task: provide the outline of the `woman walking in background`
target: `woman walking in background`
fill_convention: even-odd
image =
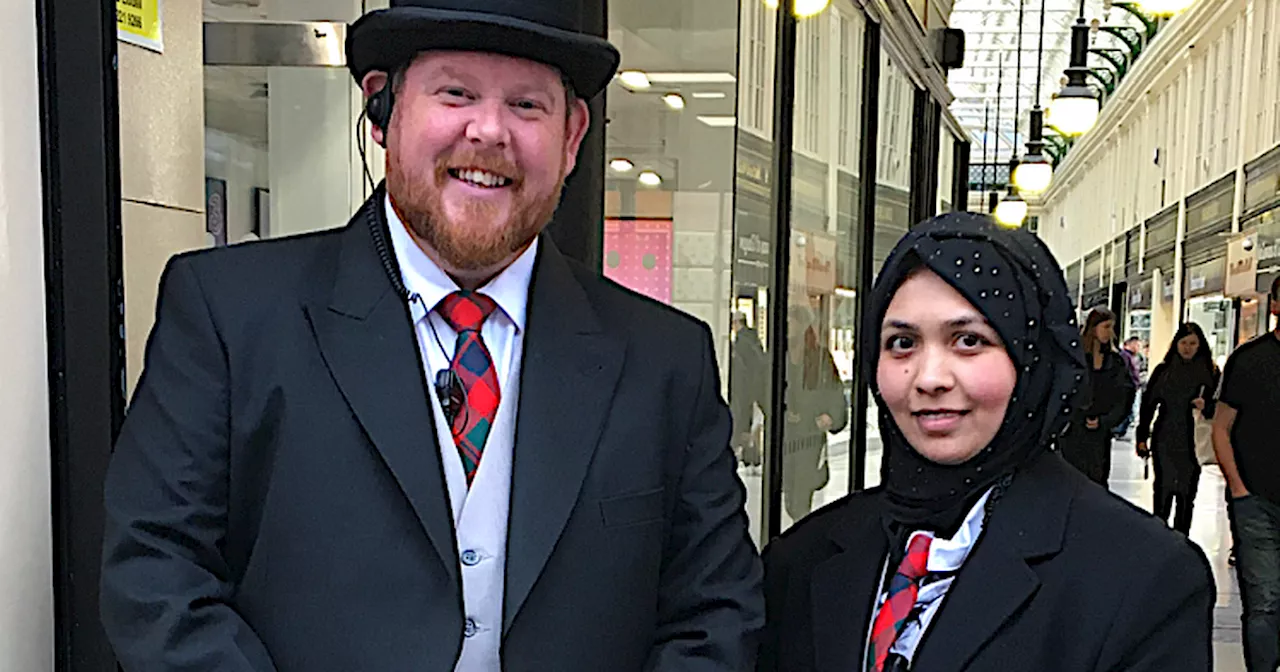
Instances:
[[[1081,341],[1089,367],[1088,395],[1078,409],[1075,418],[1062,443],[1063,457],[1097,483],[1107,488],[1110,469],[1112,430],[1123,421],[1133,404],[1136,389],[1126,364],[1113,348],[1115,316],[1109,309],[1100,307],[1091,310],[1082,333]]]
[[[1179,503],[1172,527],[1185,534],[1189,532],[1201,468],[1195,448],[1195,419],[1193,411],[1199,411],[1207,420],[1213,417],[1214,404],[1213,399],[1220,375],[1201,327],[1194,323],[1184,323],[1177,332],[1162,363],[1155,368],[1143,397],[1137,432],[1137,452],[1143,459],[1154,453],[1155,471],[1153,513],[1167,523],[1176,497]],[[1152,421],[1158,408],[1159,414],[1152,432]]]

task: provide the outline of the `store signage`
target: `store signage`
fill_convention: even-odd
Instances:
[[[1186,297],[1194,297],[1220,293],[1224,288],[1224,277],[1225,265],[1223,257],[1214,260],[1188,267],[1186,276],[1187,280]]]
[[[161,5],[162,0],[116,0],[117,39],[157,52],[163,52]]]
[[[1227,297],[1232,298],[1252,296],[1255,292],[1257,265],[1257,247],[1258,237],[1256,231],[1250,231],[1235,237],[1228,243],[1227,258],[1227,275],[1224,292]]]

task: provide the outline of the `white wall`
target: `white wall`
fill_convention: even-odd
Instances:
[[[53,670],[53,621],[50,471],[43,260],[37,63],[34,2],[0,2],[0,24],[10,28],[0,46],[0,90],[7,92],[0,99],[0,428],[0,589],[0,671],[44,672]]]
[[[1114,96],[1106,102],[1098,126],[1078,141],[1058,170],[1041,206],[1041,235],[1065,267],[1164,209],[1241,167],[1280,142],[1280,0],[1219,0],[1197,3],[1187,13],[1174,19],[1145,51]]]

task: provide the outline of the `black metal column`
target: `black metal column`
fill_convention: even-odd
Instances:
[[[775,66],[774,134],[772,149],[771,215],[773,225],[774,271],[766,346],[771,359],[770,409],[766,415],[765,430],[767,445],[763,474],[766,495],[763,499],[763,517],[767,540],[780,535],[783,480],[783,450],[786,408],[785,401],[787,342],[788,297],[790,256],[790,226],[792,195],[795,77],[797,18],[790,10],[791,2],[779,2]]]
[[[876,218],[877,162],[879,127],[881,26],[873,21],[867,21],[864,41],[860,173],[860,200],[858,266],[859,273],[855,309],[855,324],[860,343],[865,323],[866,298],[872,289],[876,269],[873,268]],[[853,407],[851,415],[852,433],[852,462],[850,490],[855,491],[863,490],[866,484],[867,426],[867,411],[870,404],[869,384],[859,364],[853,368]]]
[[[52,473],[53,581],[55,604],[55,665],[60,672],[115,671],[116,664],[98,617],[98,588],[104,514],[101,489],[112,446],[123,419],[125,401],[122,250],[120,206],[115,15],[114,4],[94,0],[37,0],[46,284]]]
[[[557,247],[566,255],[596,270],[601,270],[603,244],[606,99],[606,92],[602,93],[590,102],[590,128],[581,146],[575,171],[567,179],[560,205],[548,230]],[[583,3],[583,30],[607,38],[608,0],[595,0]]]
[[[912,226],[937,214],[937,179],[939,147],[940,106],[933,99],[928,90],[916,88],[913,103],[912,145],[910,220]]]
[[[953,160],[952,205],[953,211],[962,212],[968,211],[970,157],[971,145],[970,141],[956,141],[953,148]]]

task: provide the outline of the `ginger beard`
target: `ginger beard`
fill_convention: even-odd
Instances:
[[[387,189],[396,212],[417,238],[428,245],[445,265],[457,271],[467,272],[491,270],[512,258],[529,246],[550,221],[559,203],[566,173],[562,154],[553,187],[541,193],[534,192],[517,166],[500,155],[472,151],[454,152],[442,157],[426,171],[403,163],[399,152],[388,150],[386,164]],[[499,221],[499,209],[496,203],[480,199],[466,199],[459,217],[449,217],[443,201],[443,189],[451,177],[448,170],[460,167],[479,169],[511,178],[512,197],[507,221]]]

